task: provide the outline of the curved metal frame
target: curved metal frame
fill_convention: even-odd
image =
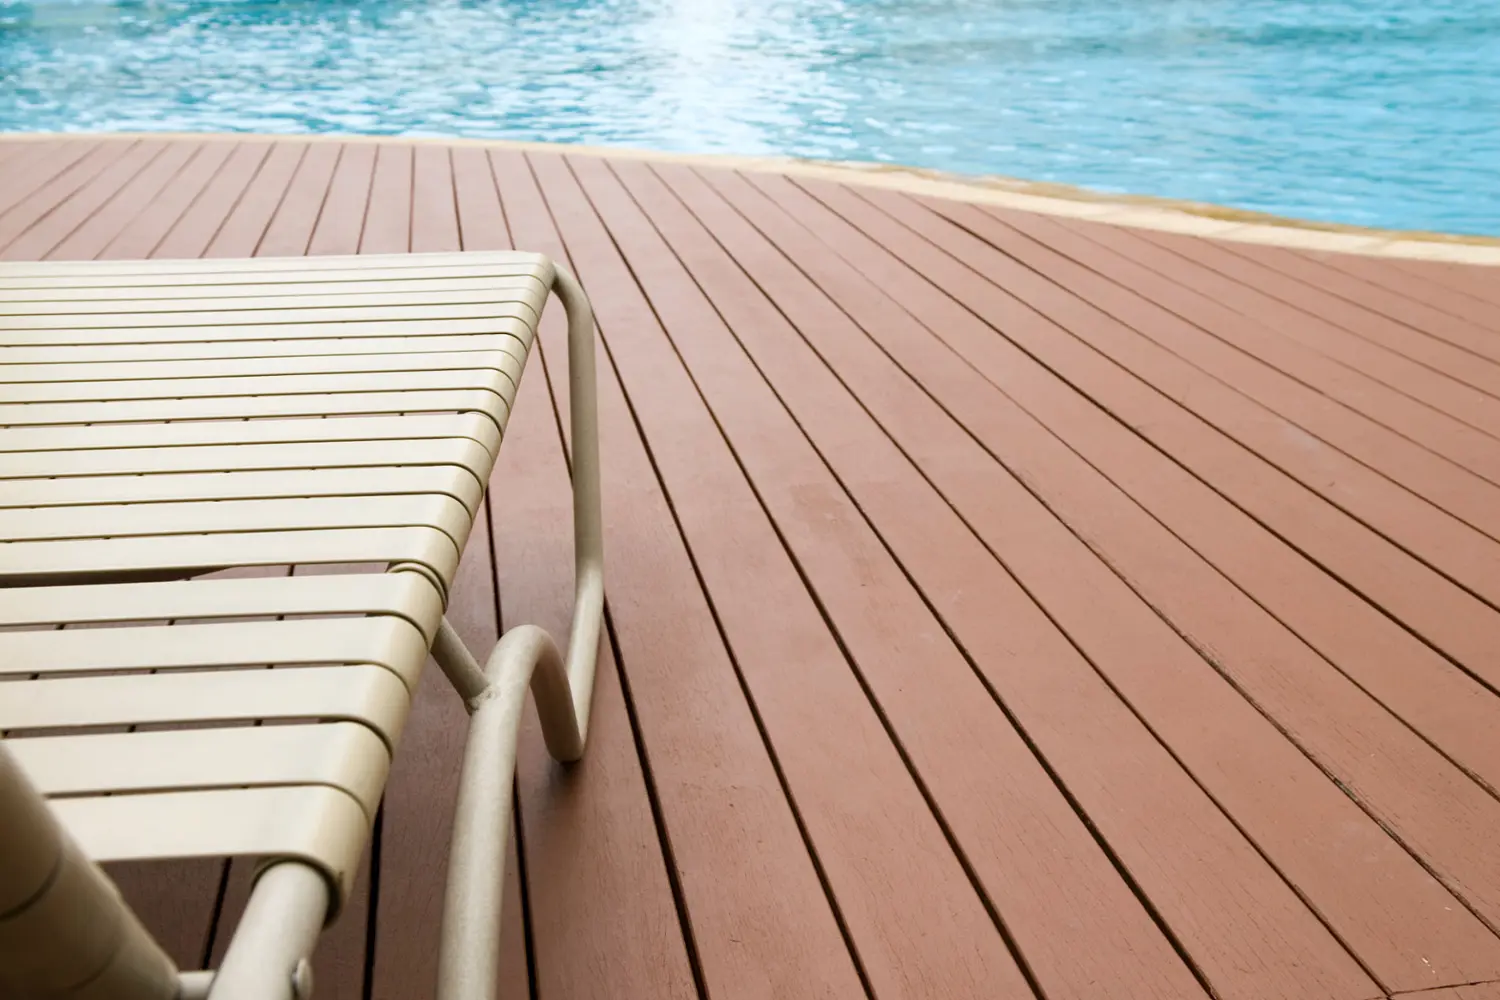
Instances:
[[[566,310],[569,325],[570,413],[575,552],[575,605],[566,661],[548,632],[532,624],[515,627],[501,637],[482,670],[445,618],[434,641],[432,653],[471,713],[450,851],[439,962],[438,1000],[493,1000],[498,971],[500,921],[505,859],[512,818],[512,793],[520,718],[528,686],[535,697],[548,750],[560,762],[576,761],[585,750],[604,602],[602,524],[593,313],[581,286],[565,268],[555,264],[553,290]],[[307,865],[286,861],[270,865],[259,877],[226,958],[206,991],[211,1000],[307,1000],[312,986],[307,961],[332,899],[325,877]],[[191,972],[182,977],[179,998],[204,996],[205,976]]]
[[[582,757],[587,735],[603,610],[603,561],[593,313],[581,288],[570,273],[558,265],[554,287],[568,314],[575,555],[575,604],[566,662],[548,632],[536,626],[522,625],[507,631],[481,671],[445,618],[432,651],[470,710],[471,720],[450,850],[439,961],[438,1000],[494,1000],[497,979],[504,867],[512,816],[512,794],[520,719],[528,686],[533,693],[550,755],[568,763]]]

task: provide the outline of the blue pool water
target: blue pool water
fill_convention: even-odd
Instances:
[[[1500,4],[1495,0],[118,0],[0,0],[0,130],[220,130],[455,135],[889,162],[1206,201],[1288,215],[1365,225],[1500,234]]]

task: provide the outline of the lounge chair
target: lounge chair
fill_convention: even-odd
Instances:
[[[583,753],[603,603],[592,312],[576,280],[544,257],[519,252],[290,259],[30,264],[0,266],[0,491],[0,733],[0,925],[0,998],[306,1000],[315,938],[346,902],[421,670],[430,651],[472,713],[449,862],[438,989],[445,1000],[492,997],[496,977],[500,900],[519,719],[528,683],[537,703],[549,752],[567,762]],[[556,292],[567,311],[577,598],[566,662],[544,630],[527,625],[507,631],[482,669],[442,616],[459,560],[484,494],[548,291]],[[258,877],[235,935],[218,970],[179,972],[120,898],[98,862],[224,856],[259,857]]]

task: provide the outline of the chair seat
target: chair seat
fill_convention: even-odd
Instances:
[[[530,253],[473,253],[344,258],[6,264],[0,272],[0,483],[0,731],[55,813],[94,860],[236,855],[294,856],[316,864],[346,896],[415,690],[488,479],[553,277],[550,261]]]

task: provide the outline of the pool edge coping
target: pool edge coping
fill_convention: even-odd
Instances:
[[[0,132],[0,141],[84,141],[117,138],[208,141],[275,141],[433,144],[656,161],[774,173],[890,189],[908,193],[1135,228],[1297,249],[1448,263],[1500,266],[1500,240],[1478,236],[1376,229],[1295,219],[1201,203],[1138,195],[1109,195],[1066,185],[991,176],[968,176],[915,167],[784,157],[681,153],[626,147],[609,147],[519,140],[372,135],[130,131],[90,133]]]

